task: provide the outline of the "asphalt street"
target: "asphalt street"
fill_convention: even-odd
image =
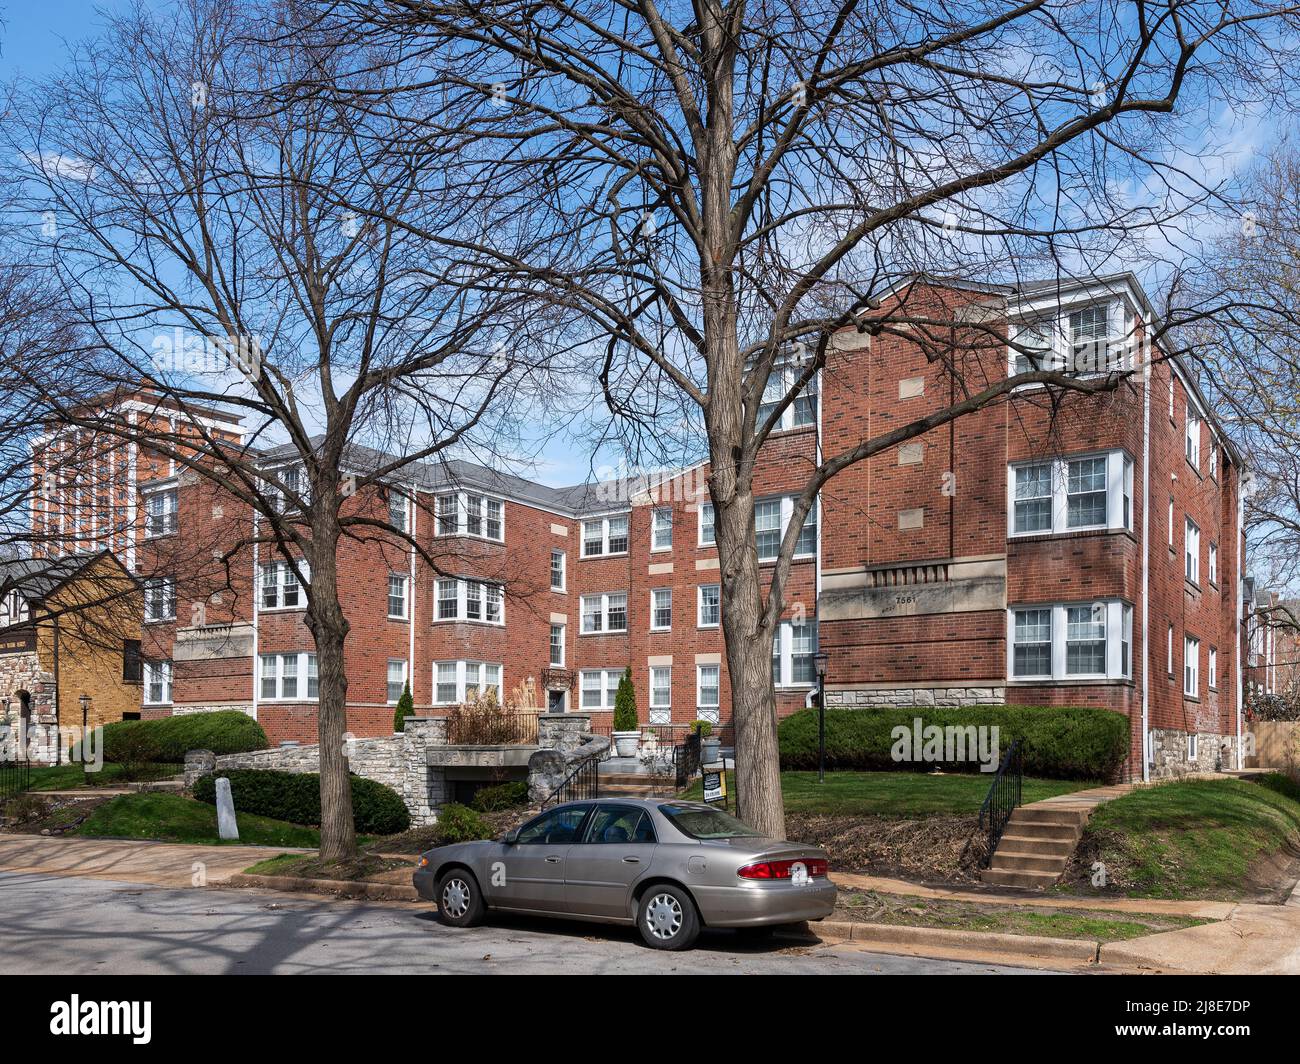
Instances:
[[[644,947],[633,929],[496,916],[483,926],[463,931],[442,926],[428,907],[343,901],[265,891],[179,889],[102,879],[0,871],[0,970],[7,974],[319,974],[342,973],[425,974],[959,974],[1044,974],[1027,969],[871,953],[845,947],[739,943],[730,932],[707,933],[690,953],[662,953]]]

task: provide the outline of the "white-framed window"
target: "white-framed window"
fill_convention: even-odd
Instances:
[[[144,662],[144,676],[143,703],[149,705],[160,705],[171,704],[173,699],[172,692],[173,664],[171,660]]]
[[[1107,373],[1132,368],[1129,337],[1130,328],[1127,310],[1120,300],[1108,300],[1077,308],[1060,315],[1051,315],[1022,323],[1016,329],[1010,348],[1010,367],[1012,374],[1037,370],[1056,370],[1082,375]]]
[[[650,626],[652,631],[666,631],[671,629],[672,623],[672,588],[658,588],[651,591],[651,615]]]
[[[628,540],[629,517],[625,514],[582,521],[582,538],[581,557],[591,557],[624,554],[628,551]]]
[[[566,553],[561,550],[552,549],[550,560],[550,586],[553,591],[563,592],[566,588]]]
[[[794,500],[792,496],[756,500],[755,505],[755,528],[757,552],[760,561],[774,561],[778,556],[781,542],[793,516]],[[804,522],[796,542],[794,557],[807,557],[815,554],[817,547],[817,506],[815,502]]]
[[[1168,380],[1168,417],[1170,422],[1174,422],[1176,417],[1175,404],[1176,393],[1175,378],[1175,373],[1171,362],[1168,366],[1169,375]]]
[[[502,664],[459,660],[455,661],[441,661],[433,663],[434,691],[434,703],[438,705],[462,704],[477,698],[480,692],[486,694],[490,692],[500,697],[502,673]]]
[[[388,513],[389,523],[399,531],[405,533],[409,532],[409,497],[404,493],[392,487],[388,494]]]
[[[466,491],[439,493],[435,503],[435,533],[439,536],[461,535],[504,543],[504,506],[501,500]]]
[[[785,360],[777,363],[769,374],[756,421],[756,429],[761,429],[778,405],[795,386],[805,368],[792,361]],[[818,395],[818,374],[815,373],[783,411],[779,419],[773,426],[773,432],[816,424]]]
[[[1175,520],[1175,500],[1172,493],[1169,498],[1168,511],[1168,546],[1173,550],[1175,542],[1175,534],[1174,530]]]
[[[649,724],[667,724],[671,722],[671,667],[650,667]]]
[[[176,615],[176,591],[175,580],[169,577],[146,580],[144,589],[145,609],[145,621],[150,622],[174,621]]]
[[[1059,361],[1056,353],[1059,348],[1058,325],[1054,318],[1022,323],[1017,329],[1013,338],[1012,359],[1012,374],[1053,369],[1058,367]]]
[[[814,657],[817,647],[817,629],[815,621],[782,621],[773,633],[773,682],[776,687],[801,687],[814,685],[817,681]]]
[[[669,508],[658,508],[652,511],[651,526],[651,549],[655,551],[662,551],[671,550],[672,546],[673,520],[673,511]]]
[[[29,608],[26,600],[21,591],[14,589],[0,597],[0,628],[27,621],[30,616]]]
[[[1207,562],[1207,574],[1210,584],[1218,586],[1218,548],[1217,543],[1211,542],[1208,547]]]
[[[583,634],[627,632],[627,593],[605,593],[581,597],[581,630]]]
[[[1188,697],[1199,697],[1199,670],[1200,640],[1190,636],[1185,636],[1184,643],[1184,694]]]
[[[144,500],[144,506],[146,518],[145,533],[147,538],[156,538],[177,533],[178,526],[178,491],[174,488],[146,493]]]
[[[294,567],[283,561],[263,563],[259,568],[259,602],[261,610],[300,609],[306,607],[306,596]],[[297,567],[310,580],[309,564],[304,560],[298,560]]]
[[[715,531],[715,512],[712,502],[700,502],[698,509],[698,546],[711,546],[716,544]]]
[[[1194,762],[1198,760],[1198,739],[1199,737],[1197,733],[1189,733],[1187,739],[1187,756],[1188,760]]]
[[[624,671],[620,669],[607,669],[603,670],[583,670],[580,675],[581,709],[601,711],[613,709],[618,685]]]
[[[304,507],[310,504],[310,485],[305,469],[299,465],[289,465],[269,471],[278,483],[269,480],[264,482],[264,493],[271,507],[275,512],[284,513],[292,505],[296,505],[290,496],[290,492],[299,499]]]
[[[1172,678],[1175,672],[1174,659],[1174,626],[1172,623],[1168,625],[1167,634],[1167,674]]]
[[[718,723],[720,714],[720,674],[721,666],[717,664],[697,665],[697,688],[696,709],[698,718],[708,720],[713,723]]]
[[[435,621],[466,621],[498,625],[504,625],[504,594],[502,585],[457,578],[439,578],[436,583]]]
[[[702,585],[697,588],[697,626],[701,628],[711,628],[720,626],[720,585]]]
[[[1201,438],[1201,420],[1196,413],[1189,395],[1185,423],[1185,457],[1192,467],[1199,470]]]
[[[1209,471],[1210,477],[1214,480],[1218,481],[1218,444],[1217,439],[1211,431],[1209,451]]]
[[[388,578],[387,609],[387,615],[389,619],[404,620],[408,619],[409,583],[409,576],[402,574],[390,574]]]
[[[1126,679],[1132,675],[1132,606],[1118,599],[1094,602],[1013,606],[1008,612],[1008,629],[1010,680]]]
[[[1217,689],[1218,683],[1217,648],[1211,646],[1208,651],[1207,660],[1207,684],[1210,689]]]
[[[387,664],[386,689],[386,696],[388,704],[395,705],[401,698],[406,686],[408,675],[408,663],[406,659],[388,659]]]
[[[1185,522],[1184,552],[1185,556],[1185,578],[1193,584],[1199,584],[1200,536],[1199,527],[1188,517]]]
[[[260,697],[262,701],[293,701],[316,700],[318,696],[317,658],[314,653],[301,652],[281,654],[264,654],[260,656]]]
[[[549,664],[554,667],[563,667],[565,663],[565,644],[566,626],[562,624],[551,624],[549,628]]]
[[[1102,454],[1011,464],[1008,468],[1008,525],[1011,536],[1053,534],[1092,529],[1132,530],[1133,461],[1121,450]]]

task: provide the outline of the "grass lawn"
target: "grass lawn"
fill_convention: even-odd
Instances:
[[[104,803],[72,834],[81,836],[146,839],[195,844],[227,844],[218,839],[216,807],[177,794],[157,793],[121,795]],[[319,834],[316,829],[251,814],[236,814],[240,837],[237,844],[300,847],[319,847]]]
[[[1120,941],[1206,923],[1202,919],[1162,914],[1131,913],[982,904],[841,890],[835,918],[897,926],[912,926],[1039,936],[1096,941]]]
[[[818,784],[816,772],[782,772],[782,787],[787,813],[814,815],[875,815],[904,817],[937,814],[972,815],[977,813],[988,791],[993,774],[938,774],[903,772],[827,772],[824,784]],[[1025,778],[1023,800],[1027,803],[1098,785],[1087,781],[1070,781]],[[698,801],[702,795],[702,781],[696,780],[684,795]],[[734,775],[728,772],[728,793],[734,806]]]
[[[106,787],[125,782],[122,764],[104,763],[98,771],[87,773],[80,763],[49,766],[35,766],[30,769],[32,791],[65,790],[84,787]],[[176,775],[183,773],[183,765],[174,765]]]
[[[1300,802],[1256,783],[1237,780],[1192,780],[1140,789],[1099,807],[1090,819],[1080,850],[1090,861],[1099,860],[1106,864],[1113,891],[1139,897],[1233,899],[1251,895],[1266,886],[1267,874],[1251,867],[1271,859],[1286,862],[1286,846],[1300,847]],[[1079,882],[1062,888],[1079,889]]]

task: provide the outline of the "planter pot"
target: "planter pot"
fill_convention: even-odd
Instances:
[[[621,757],[632,757],[636,756],[640,735],[640,731],[613,731],[612,735],[617,755]]]
[[[714,764],[721,760],[721,741],[717,738],[703,738],[701,742],[701,760],[703,764]]]

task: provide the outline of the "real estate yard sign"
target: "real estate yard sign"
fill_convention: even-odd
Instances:
[[[703,795],[705,803],[726,803],[727,799],[726,782],[726,776],[722,765],[715,766],[704,766],[703,771]]]

